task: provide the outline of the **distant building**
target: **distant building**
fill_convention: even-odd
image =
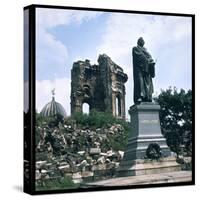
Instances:
[[[58,114],[64,117],[66,117],[66,113],[64,107],[59,103],[55,101],[55,99],[54,94],[55,96],[54,90],[52,90],[52,101],[46,104],[41,111],[40,114],[45,117],[53,116]]]

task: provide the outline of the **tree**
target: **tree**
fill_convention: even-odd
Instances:
[[[185,90],[181,89],[179,93],[176,88],[170,88],[166,90],[167,91],[162,90],[158,97],[155,98],[155,101],[159,103],[161,107],[160,115],[161,127],[162,132],[166,139],[168,144],[172,151],[176,152],[178,156],[182,153],[186,153],[187,155],[191,155],[192,151],[192,136],[193,132],[192,125],[192,90],[188,90],[186,93]],[[183,147],[183,151],[185,152],[182,152],[182,146]]]

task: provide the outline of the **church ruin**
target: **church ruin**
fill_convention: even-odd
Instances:
[[[98,61],[98,65],[91,65],[89,60],[81,61],[74,62],[71,72],[71,114],[78,112],[83,112],[83,104],[86,103],[89,105],[89,112],[93,109],[103,112],[111,112],[114,116],[118,118],[125,119],[125,84],[128,78],[127,74],[124,73],[122,68],[113,62],[110,57],[105,54],[99,56]]]

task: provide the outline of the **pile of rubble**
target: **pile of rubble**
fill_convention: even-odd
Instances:
[[[37,185],[41,185],[46,180],[56,179],[64,177],[70,177],[74,183],[82,183],[80,182],[85,181],[101,180],[106,178],[115,177],[115,172],[119,165],[119,162],[122,160],[124,151],[119,150],[113,150],[110,143],[110,139],[116,139],[121,136],[124,135],[125,131],[123,127],[119,124],[114,124],[107,128],[100,128],[93,130],[86,127],[82,128],[77,128],[76,124],[61,124],[61,122],[57,128],[51,128],[46,125],[42,127],[35,127],[39,137],[38,142],[36,148],[36,181]]]

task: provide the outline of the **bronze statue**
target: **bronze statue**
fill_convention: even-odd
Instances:
[[[155,76],[155,63],[151,56],[148,52],[144,46],[145,43],[142,37],[140,37],[137,42],[137,47],[133,47],[132,51],[133,61],[133,68],[134,88],[134,100],[135,104],[138,104],[142,102],[152,102],[153,84],[152,80]]]

